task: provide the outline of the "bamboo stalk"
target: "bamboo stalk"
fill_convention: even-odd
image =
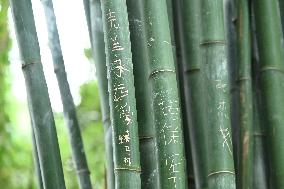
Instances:
[[[183,130],[184,136],[185,154],[186,158],[187,176],[188,188],[195,188],[195,180],[192,155],[192,147],[190,133],[190,128],[189,128],[192,124],[192,118],[190,114],[189,115],[190,109],[186,105],[187,102],[186,97],[189,96],[188,91],[184,91],[187,87],[185,86],[186,82],[186,72],[184,72],[186,55],[184,31],[184,25],[183,12],[184,14],[183,6],[186,4],[181,0],[172,0],[173,15],[174,31],[175,36],[177,64],[180,96],[182,107],[182,114]]]
[[[204,73],[201,60],[201,51],[200,44],[202,29],[200,24],[201,20],[201,6],[200,1],[190,0],[184,0],[183,11],[184,22],[185,46],[185,57],[184,70],[186,79],[185,84],[185,89],[187,93],[186,105],[188,110],[189,115],[192,119],[192,123],[189,123],[190,129],[190,133],[192,148],[192,152],[195,177],[196,188],[207,188],[207,155],[206,157],[207,147],[206,142],[207,138],[206,134],[207,126],[206,103],[206,91]]]
[[[113,129],[114,153],[115,187],[121,189],[126,188],[137,189],[141,187],[140,172],[141,172],[140,165],[139,143],[137,123],[137,117],[135,97],[134,83],[132,59],[130,37],[127,11],[126,0],[121,1],[111,0],[101,2],[103,23],[105,44],[106,57],[108,76],[108,87],[110,98],[110,116]]]
[[[160,188],[167,189],[177,188],[182,189],[186,188],[186,180],[185,163],[183,137],[181,122],[181,115],[176,77],[176,74],[174,62],[174,57],[172,49],[170,32],[166,1],[158,0],[149,0],[144,2],[143,9],[145,24],[145,30],[147,42],[147,50],[149,57],[149,63],[150,73],[148,78],[151,88],[151,96],[153,105],[154,119],[157,141],[159,166],[160,172]]]
[[[44,189],[42,177],[41,172],[40,164],[39,160],[39,156],[36,143],[35,135],[34,131],[32,131],[32,135],[33,149],[33,154],[34,164],[37,180],[37,184],[39,189]]]
[[[38,148],[40,164],[44,186],[44,188],[61,189],[65,189],[64,179],[59,148],[53,115],[49,99],[48,92],[41,62],[40,53],[36,30],[33,15],[31,0],[11,0],[10,3],[13,15],[19,48],[22,59],[22,67],[25,78],[30,112],[34,131]]]
[[[251,44],[250,29],[249,2],[246,0],[239,0],[238,3],[238,64],[238,77],[237,81],[240,89],[239,93],[240,121],[240,133],[239,146],[240,150],[239,159],[239,177],[238,175],[239,184],[238,188],[244,189],[253,188],[253,160],[254,162],[253,155],[253,105],[252,94],[251,63]]]
[[[261,97],[260,87],[259,80],[260,75],[259,55],[257,44],[255,28],[255,21],[253,7],[253,3],[251,2],[251,29],[252,35],[251,33],[252,39],[252,52],[253,50],[252,56],[253,64],[252,68],[253,84],[253,109],[254,113],[253,117],[254,125],[254,163],[253,188],[266,189],[268,188],[268,173],[269,175],[267,152],[267,128],[265,128],[265,123],[263,107]]]
[[[201,0],[202,14],[202,36],[201,40],[202,66],[203,64],[207,85],[209,106],[207,107],[208,111],[208,124],[210,124],[207,131],[208,135],[208,152],[208,189],[228,188],[236,188],[235,183],[235,176],[232,143],[231,137],[230,108],[229,88],[228,67],[228,63],[226,55],[227,50],[225,38],[223,8],[223,1],[221,0],[214,1],[208,0]]]
[[[283,76],[284,68],[284,63],[283,45],[282,43],[283,39],[279,9],[277,0],[259,0],[254,2],[254,8],[257,40],[259,49],[260,65],[260,85],[264,108],[267,128],[268,129],[269,151],[269,157],[271,169],[271,179],[270,188],[284,188],[284,179],[283,181],[284,173],[284,148],[282,140],[284,131],[284,99],[283,92],[284,74]]]
[[[133,59],[134,74],[137,108],[139,131],[140,147],[141,171],[141,188],[146,189],[150,189],[159,188],[158,177],[157,152],[155,137],[155,129],[153,119],[153,112],[151,108],[150,89],[148,85],[148,80],[149,70],[147,64],[149,61],[146,49],[146,38],[144,28],[145,23],[143,21],[141,4],[145,2],[134,0],[127,0],[128,13],[130,28],[130,35],[132,51]]]
[[[110,119],[109,96],[108,91],[107,70],[106,61],[105,48],[103,28],[102,22],[102,18],[101,5],[100,0],[90,0],[90,17],[92,36],[92,46],[93,56],[96,67],[96,73],[98,81],[101,107],[102,111],[102,117],[104,128],[106,156],[106,167],[107,189],[115,189],[115,183],[113,159],[112,129]]]
[[[284,33],[284,0],[279,0],[279,4],[281,19],[282,27],[282,31],[283,35],[284,35],[283,31]]]
[[[44,9],[48,33],[49,46],[53,59],[54,71],[56,75],[62,101],[65,120],[68,127],[71,146],[72,152],[72,156],[75,166],[80,188],[83,189],[91,189],[92,187],[90,178],[90,174],[85,153],[84,148],[83,142],[76,112],[75,106],[67,78],[60,42],[56,21],[56,17],[54,11],[52,0],[41,0]]]

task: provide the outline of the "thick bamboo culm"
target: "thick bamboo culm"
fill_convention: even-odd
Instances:
[[[70,89],[65,68],[59,37],[56,21],[56,17],[54,11],[53,4],[52,0],[41,0],[44,9],[47,27],[48,33],[49,43],[49,47],[51,51],[53,61],[54,69],[57,79],[62,101],[65,120],[66,124],[68,127],[72,153],[72,157],[74,162],[76,173],[78,176],[78,178],[80,189],[91,189],[92,187],[90,176],[90,172],[88,166],[86,157],[82,138],[79,124],[73,99]]]
[[[10,3],[15,25],[16,33],[20,52],[22,60],[22,68],[25,78],[30,113],[37,146],[42,177],[44,188],[61,189],[65,189],[65,185],[58,142],[53,114],[50,103],[45,79],[41,62],[39,45],[38,42],[33,13],[31,1],[29,0],[11,0]]]
[[[119,1],[115,0],[108,0],[101,2],[105,44],[106,60],[107,64],[109,100],[110,110],[110,115],[113,132],[114,165],[115,177],[115,188],[126,188],[137,189],[141,187],[140,171],[141,173],[140,162],[138,128],[136,107],[132,59],[128,15],[126,3],[126,0]]]

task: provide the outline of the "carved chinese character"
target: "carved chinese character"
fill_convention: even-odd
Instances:
[[[126,132],[127,133],[123,135],[119,135],[119,144],[129,143],[131,138],[130,139],[130,134],[128,129]]]
[[[232,155],[231,146],[230,148],[231,138],[230,133],[228,128],[226,128],[224,129],[220,127],[220,130],[219,130],[221,133],[224,140],[223,143],[223,147],[227,146],[228,149],[231,155]]]
[[[112,51],[121,51],[125,49],[121,46],[119,40],[118,42],[118,37],[116,34],[112,39],[111,37],[112,45]]]
[[[125,86],[124,84],[117,84],[119,85],[115,85],[113,90],[114,92],[114,101],[117,102],[121,100],[125,97],[128,96],[128,91]]]
[[[133,112],[132,112],[130,107],[127,103],[123,106],[120,106],[119,111],[120,109],[120,118],[122,118],[126,123],[126,125],[129,125],[132,121]],[[117,105],[116,107],[118,107]]]
[[[218,89],[220,89],[224,92],[226,92],[226,88],[227,84],[222,83],[222,81],[220,80],[214,80],[217,82],[216,87]]]
[[[107,22],[110,23],[110,27],[113,28],[118,29],[119,28],[119,24],[116,23],[116,19],[115,12],[114,12],[109,9],[107,15],[106,13],[107,18]]]
[[[130,157],[127,158],[126,156],[124,159],[124,163],[129,166],[131,166],[131,161]]]
[[[130,152],[130,147],[129,146],[125,146],[125,148],[126,152]]]
[[[117,77],[122,77],[122,74],[125,72],[129,72],[129,70],[124,67],[126,66],[122,64],[122,60],[121,59],[117,59],[113,61],[113,64],[115,64],[115,67],[114,68],[116,72],[115,73]]]
[[[179,128],[177,126],[175,129],[171,131],[170,142],[169,140],[168,144],[174,143],[174,144],[178,143],[178,140],[176,139],[179,139],[179,134],[178,136],[179,133],[177,129]]]
[[[170,104],[166,104],[164,101],[158,104],[159,105],[162,107],[162,109],[161,107],[164,116],[172,115],[177,116],[179,115],[179,112],[178,101],[171,101],[171,100],[167,102]],[[176,118],[173,118],[173,120],[176,120]]]

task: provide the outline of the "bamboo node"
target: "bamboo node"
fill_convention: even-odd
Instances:
[[[140,173],[141,171],[141,169],[139,168],[128,168],[118,167],[113,170],[115,171],[123,170],[128,171],[134,171]]]
[[[90,174],[90,173],[89,169],[77,169],[76,172],[79,173],[85,173],[83,172]]]
[[[29,61],[31,62],[23,63],[22,64],[22,69],[24,69],[31,65],[35,64],[39,64],[37,63],[41,64],[41,62],[39,61]],[[25,62],[25,61],[24,60],[24,62]]]
[[[231,171],[223,170],[222,171],[218,171],[210,173],[209,173],[207,177],[208,177],[218,174],[226,174],[226,173],[235,175],[235,173]]]
[[[242,81],[250,81],[251,79],[251,77],[241,77],[237,79],[236,82],[238,82],[238,83]]]
[[[167,69],[162,69],[160,70],[156,70],[152,72],[149,76],[149,79],[155,75],[157,75],[159,73],[168,72],[175,73],[175,70]]]
[[[149,140],[154,138],[154,136],[141,136],[140,135],[139,140]]]
[[[206,41],[202,41],[200,44],[200,46],[208,45],[212,45],[217,44],[225,45],[227,43],[223,40],[204,40]]]
[[[284,70],[282,70],[276,67],[272,66],[266,66],[260,69],[260,73],[271,70],[278,71],[282,73],[284,73]]]

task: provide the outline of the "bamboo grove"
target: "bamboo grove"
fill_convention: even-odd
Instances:
[[[111,189],[243,189],[284,189],[284,183],[284,105],[284,46],[283,42],[284,4],[283,0],[124,0],[83,0],[94,62],[96,67],[96,76],[98,80],[103,120],[106,155],[106,188]],[[54,119],[51,107],[42,65],[31,0],[10,0],[20,53],[22,58],[22,69],[25,77],[30,115],[32,121],[34,156],[39,184],[38,188],[53,189],[66,189]],[[80,189],[92,189],[90,174],[95,171],[88,168],[79,122],[67,79],[52,0],[41,0],[44,9],[49,37],[49,43],[62,100],[66,124],[68,128],[73,161],[75,165]]]

